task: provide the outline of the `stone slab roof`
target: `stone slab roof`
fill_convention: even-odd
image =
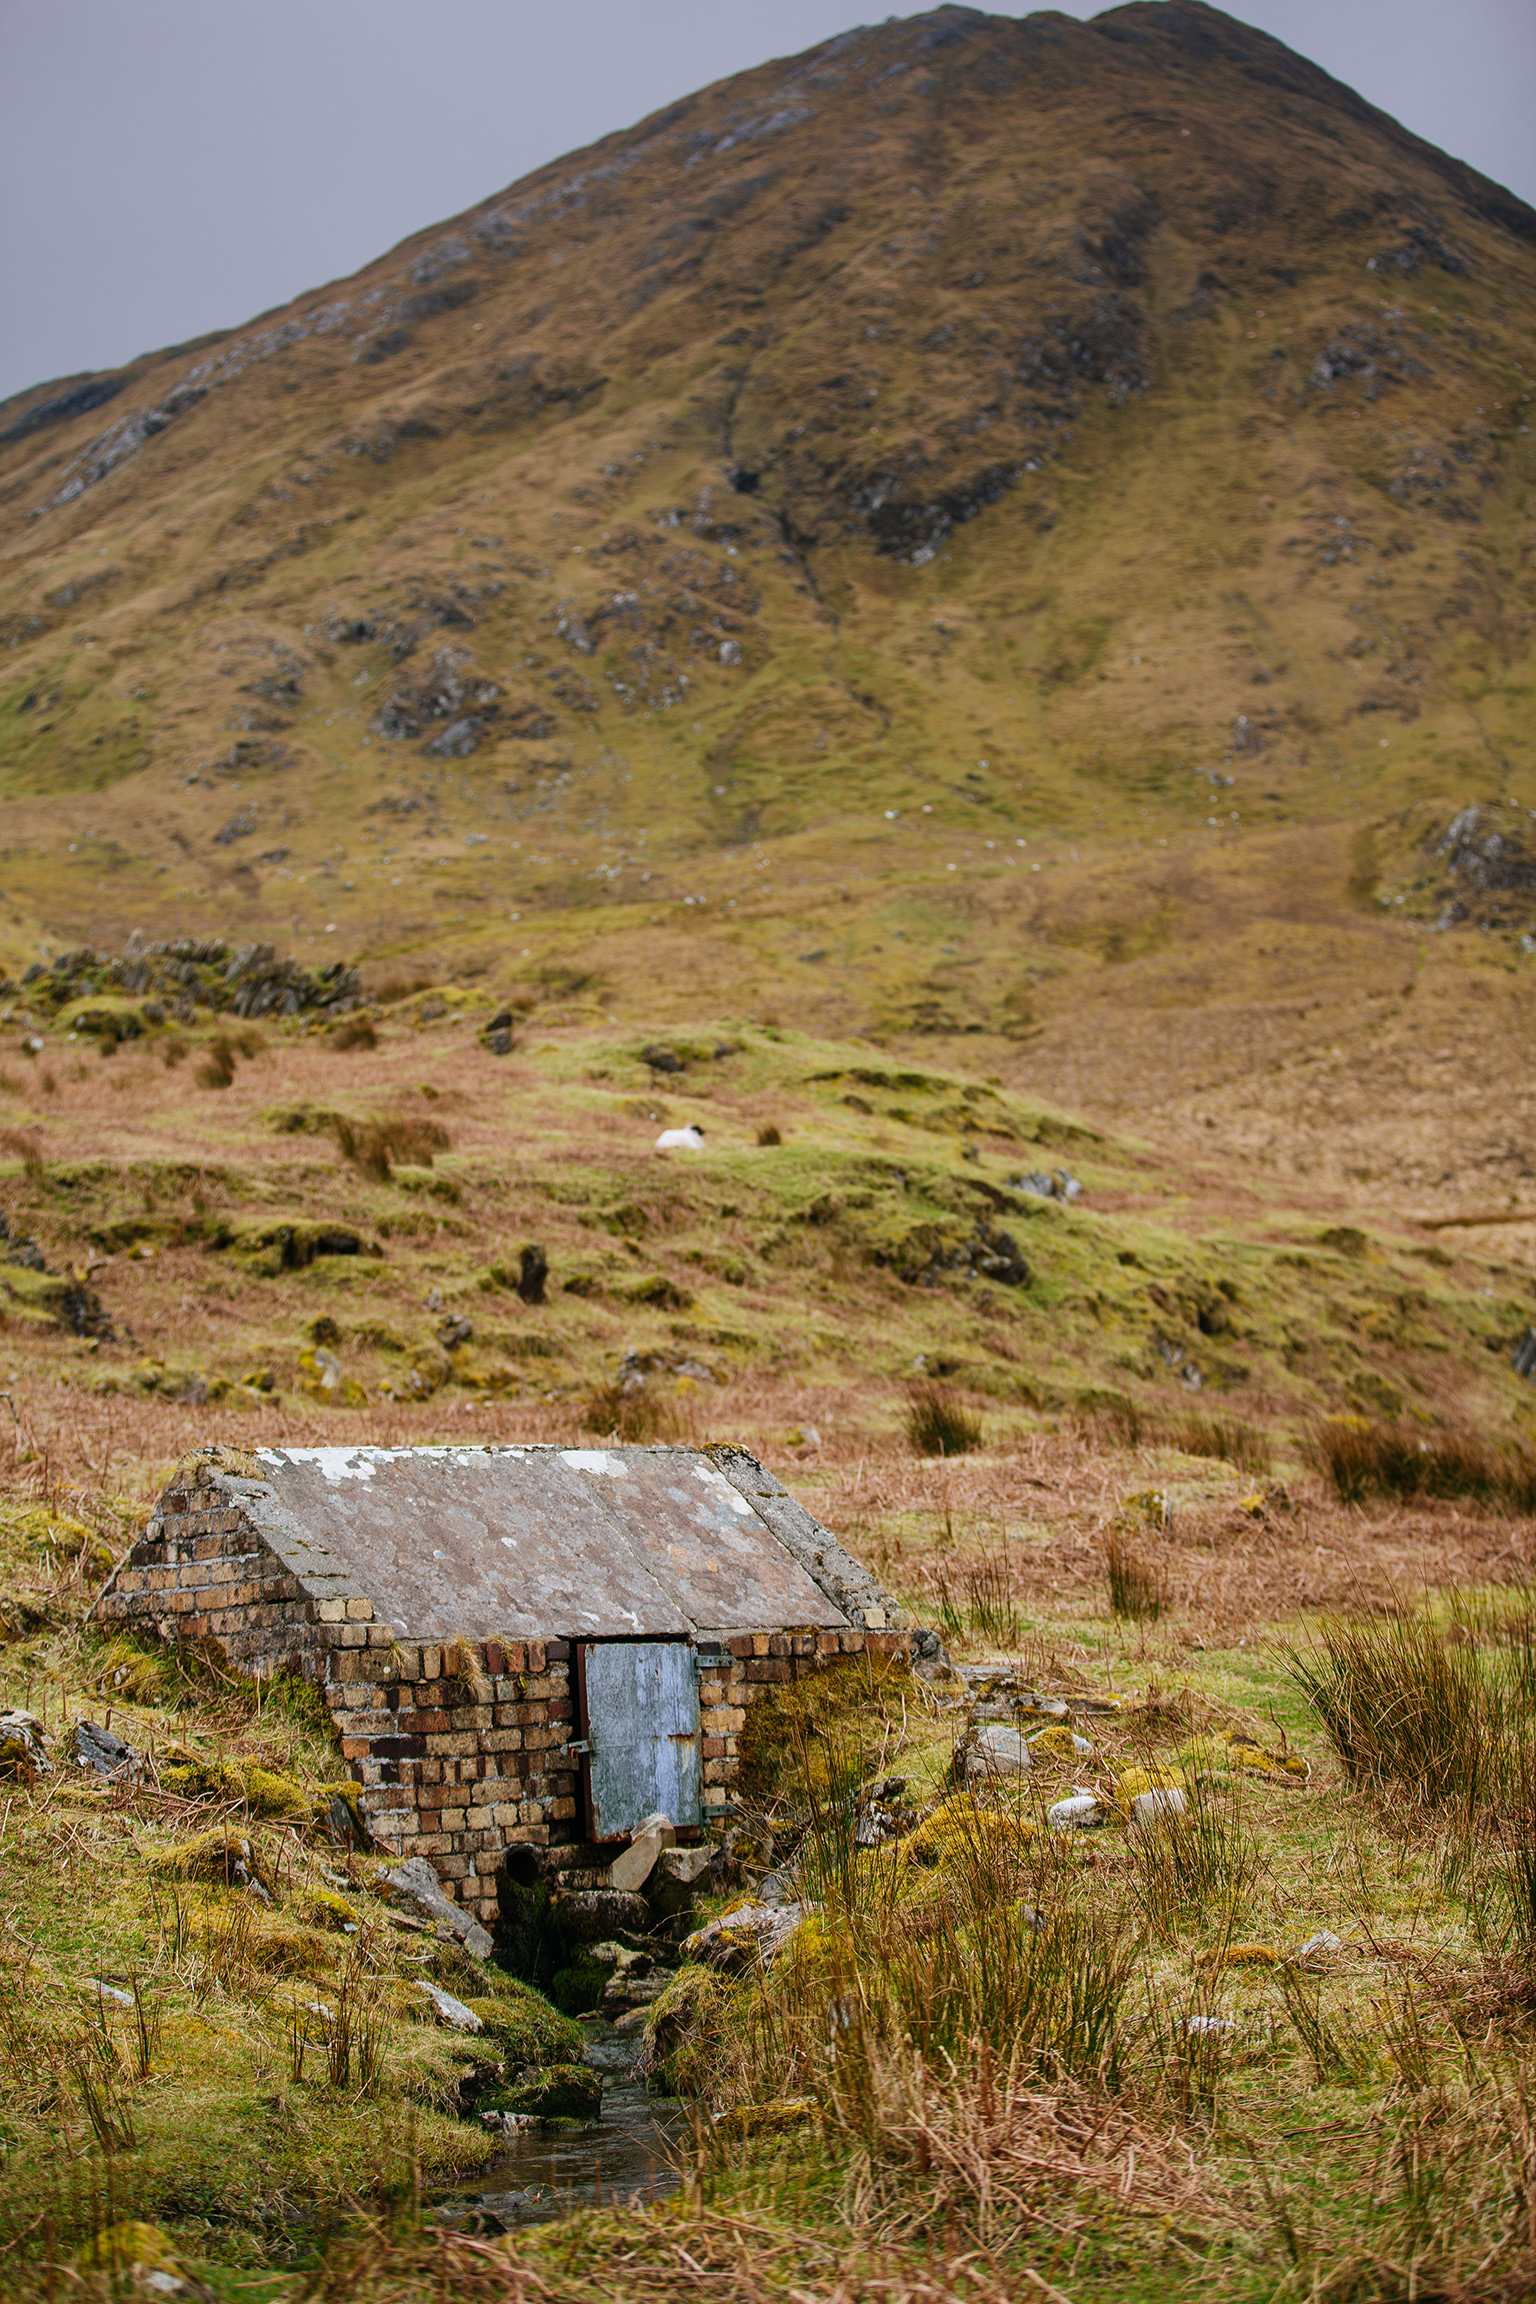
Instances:
[[[477,1447],[256,1449],[253,1478],[220,1479],[270,1547],[316,1599],[367,1598],[377,1619],[408,1639],[682,1637],[703,1632],[890,1624],[893,1612],[867,1571],[744,1449]]]

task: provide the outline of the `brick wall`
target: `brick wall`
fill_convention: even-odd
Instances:
[[[320,1624],[318,1604],[257,1536],[240,1508],[207,1489],[170,1489],[96,1603],[92,1615],[106,1628],[123,1627],[174,1645],[217,1641],[230,1661],[244,1669],[289,1670],[320,1678],[331,1628]],[[363,1620],[355,1626],[358,1642],[389,1635]],[[373,1614],[366,1601],[352,1604]]]
[[[333,1654],[324,1691],[351,1773],[363,1787],[361,1802],[379,1842],[402,1857],[428,1857],[451,1893],[489,1926],[496,1909],[495,1874],[506,1846],[519,1841],[540,1844],[581,1838],[576,1760],[563,1750],[574,1734],[568,1642],[548,1641],[396,1645],[388,1654],[363,1647]]]
[[[700,1692],[703,1764],[706,1801],[726,1796],[739,1767],[739,1740],[750,1706],[770,1696],[774,1689],[857,1654],[899,1656],[910,1652],[910,1636],[906,1631],[851,1629],[729,1635],[718,1640],[714,1666],[701,1659]]]

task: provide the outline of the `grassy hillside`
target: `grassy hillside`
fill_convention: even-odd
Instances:
[[[1209,1118],[1234,1153],[1258,1105],[1282,1163],[1323,1159],[1272,1067],[1381,1042],[1414,1067],[1391,1005],[1427,969],[1457,1004],[1524,968],[1529,906],[1529,329],[1536,223],[1520,203],[1414,139],[1273,41],[1182,0],[1077,23],[949,10],[855,34],[693,96],[247,329],[8,403],[0,427],[0,777],[11,965],[74,943],[229,931],[451,976],[572,965],[625,1022],[747,1011],[824,1032],[988,1041],[987,1068],[1103,1117]],[[1350,1117],[1389,1195],[1427,1186],[1395,1116],[1373,1092]],[[1456,1154],[1522,1184],[1500,1135],[1458,1116]],[[1531,1067],[1519,996],[1498,1071],[1523,1096]],[[1466,804],[1497,808],[1472,841],[1435,846]],[[1429,878],[1448,882],[1433,915],[1397,897]]]

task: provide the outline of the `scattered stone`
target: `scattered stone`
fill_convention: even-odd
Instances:
[[[1028,1740],[1030,1750],[1041,1750],[1063,1759],[1090,1757],[1094,1750],[1093,1744],[1064,1724],[1058,1724],[1035,1732]]]
[[[1295,1965],[1335,1955],[1343,1951],[1343,1941],[1334,1931],[1323,1929],[1313,1933],[1291,1958],[1289,1965]]]
[[[1188,1811],[1185,1793],[1177,1788],[1163,1788],[1140,1792],[1130,1803],[1130,1833],[1138,1837],[1148,1834],[1169,1819],[1183,1816]]]
[[[362,989],[357,970],[335,962],[311,973],[293,959],[278,959],[273,945],[232,946],[220,940],[149,942],[134,931],[120,959],[82,947],[65,952],[48,967],[36,962],[21,981],[32,1003],[54,1014],[82,997],[159,995],[155,1003],[180,1022],[190,1021],[197,1007],[249,1018],[317,1012],[335,1013],[362,1003]],[[0,992],[17,989],[8,980],[0,985]]]
[[[708,1845],[701,1844],[690,1848],[664,1848],[646,1885],[646,1899],[654,1916],[660,1920],[673,1920],[691,1912],[697,1891],[709,1883],[713,1851]]]
[[[143,1770],[142,1758],[139,1752],[109,1730],[82,1718],[76,1721],[74,1731],[74,1750],[78,1765],[83,1769],[108,1779],[136,1782],[142,1780]]]
[[[385,1884],[393,1892],[394,1900],[415,1908],[426,1918],[446,1925],[470,1954],[481,1960],[489,1958],[493,1948],[489,1933],[447,1897],[432,1865],[425,1858],[415,1857],[407,1860],[385,1876]]]
[[[610,2021],[635,2010],[647,2008],[662,1995],[671,1980],[671,1971],[658,1966],[649,1954],[611,1943],[592,1947],[588,1956],[598,1965],[608,1968],[610,1973],[603,1990],[599,2013]]]
[[[1216,2016],[1195,2014],[1185,2017],[1180,2022],[1179,2029],[1191,2037],[1218,2037],[1235,2033],[1237,2027],[1232,2020]]]
[[[1072,1202],[1080,1198],[1082,1191],[1082,1184],[1064,1169],[1051,1172],[1031,1171],[1007,1180],[1012,1188],[1037,1196]]]
[[[797,1901],[799,1891],[793,1874],[787,1867],[765,1873],[758,1884],[757,1898],[760,1903],[772,1906],[781,1906]]]
[[[1109,1813],[1096,1795],[1078,1788],[1074,1794],[1055,1803],[1047,1810],[1047,1823],[1053,1831],[1099,1828],[1109,1822]]]
[[[477,2034],[486,2030],[482,2020],[470,2007],[440,1986],[425,1979],[415,1979],[415,1989],[432,2002],[440,2021],[456,2030]]]
[[[95,1991],[100,1999],[110,2001],[125,2008],[132,2009],[136,2005],[132,1993],[110,1985],[92,1976],[85,1980]]]
[[[544,1249],[536,1244],[527,1244],[520,1251],[520,1267],[516,1293],[522,1301],[531,1306],[544,1303],[549,1270],[548,1258]]]
[[[937,1631],[931,1628],[916,1628],[910,1634],[911,1667],[915,1676],[929,1683],[955,1677],[954,1668]]]
[[[1020,1728],[990,1722],[977,1731],[975,1746],[967,1758],[967,1775],[979,1777],[1028,1774],[1032,1767],[1029,1742]]]

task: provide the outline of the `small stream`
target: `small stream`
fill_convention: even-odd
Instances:
[[[685,2109],[674,2100],[651,2095],[631,2076],[638,2036],[619,2034],[611,2024],[588,2022],[587,2062],[604,2075],[601,2117],[588,2125],[530,2130],[509,2135],[499,2156],[466,2183],[439,2194],[435,2220],[442,2226],[491,2233],[554,2220],[599,2203],[626,2204],[662,2198],[680,2186],[676,2150],[688,2140],[689,2124]]]

